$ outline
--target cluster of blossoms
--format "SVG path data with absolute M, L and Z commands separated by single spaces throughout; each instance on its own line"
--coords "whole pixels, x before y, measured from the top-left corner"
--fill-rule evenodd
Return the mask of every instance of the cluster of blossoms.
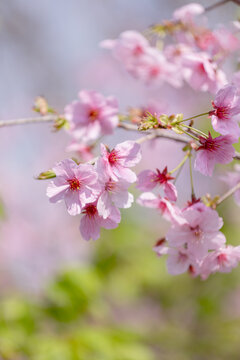
M 207 206 L 199 200 L 194 200 L 184 208 L 180 209 L 168 199 L 157 196 L 150 192 L 146 192 L 139 196 L 137 201 L 140 205 L 160 210 L 162 216 L 170 222 L 171 226 L 166 235 L 166 237 L 159 240 L 154 247 L 154 251 L 160 256 L 164 255 L 168 255 L 167 266 L 169 273 L 173 275 L 177 275 L 189 271 L 192 276 L 196 276 L 200 275 L 202 279 L 206 279 L 211 273 L 220 272 L 230 272 L 233 268 L 237 266 L 240 260 L 240 246 L 234 247 L 226 244 L 226 239 L 223 233 L 219 231 L 223 224 L 223 220 L 218 215 L 217 211 Z
M 47 189 L 47 195 L 52 203 L 56 203 L 64 200 L 69 214 L 73 216 L 81 214 L 80 229 L 82 236 L 85 240 L 93 239 L 94 240 L 98 239 L 100 235 L 100 228 L 111 229 L 116 228 L 121 220 L 121 216 L 119 208 L 130 208 L 133 202 L 133 195 L 127 191 L 129 187 L 136 179 L 136 175 L 130 168 L 136 165 L 141 160 L 140 145 L 132 141 L 127 141 L 117 145 L 111 152 L 105 145 L 101 144 L 101 155 L 94 164 L 78 164 L 71 159 L 67 159 L 57 164 L 53 169 L 56 176 L 51 182 Z
M 115 40 L 105 40 L 100 44 L 103 48 L 110 49 L 114 58 L 118 60 L 126 69 L 131 75 L 147 84 L 160 86 L 163 82 L 167 82 L 177 88 L 182 86 L 185 80 L 194 90 L 215 92 L 226 83 L 226 75 L 220 67 L 228 54 L 234 52 L 239 49 L 240 45 L 239 41 L 233 32 L 239 29 L 238 23 L 233 24 L 233 30 L 232 31 L 222 26 L 212 30 L 205 26 L 206 20 L 204 16 L 204 7 L 199 4 L 193 3 L 182 7 L 174 12 L 172 19 L 156 25 L 149 29 L 148 40 L 143 35 L 136 31 L 125 31 Z M 164 40 L 167 38 L 173 41 L 170 43 Z
M 232 32 L 222 27 L 213 31 L 196 22 L 196 17 L 204 14 L 204 8 L 198 4 L 189 4 L 175 11 L 172 20 L 151 28 L 152 37 L 150 41 L 136 31 L 126 31 L 116 40 L 106 40 L 100 45 L 112 50 L 114 57 L 123 63 L 129 73 L 148 84 L 152 83 L 159 84 L 165 81 L 176 87 L 182 86 L 184 79 L 196 90 L 214 92 L 214 99 L 208 112 L 184 119 L 183 114 L 165 115 L 165 105 L 152 102 L 139 109 L 131 108 L 126 115 L 120 114 L 116 97 L 107 97 L 94 91 L 82 90 L 79 94 L 79 99 L 66 106 L 62 117 L 58 119 L 58 124 L 67 124 L 68 131 L 74 139 L 68 150 L 78 152 L 81 161 L 69 159 L 57 163 L 53 169 L 39 175 L 40 179 L 53 178 L 47 189 L 47 195 L 52 203 L 64 201 L 68 212 L 71 216 L 80 215 L 80 233 L 85 240 L 100 238 L 100 228 L 111 229 L 116 228 L 121 220 L 120 208 L 130 208 L 135 198 L 127 189 L 134 183 L 142 193 L 136 201 L 139 205 L 157 210 L 171 225 L 165 237 L 156 242 L 154 249 L 159 256 L 168 255 L 167 264 L 169 273 L 176 275 L 187 271 L 192 275 L 206 279 L 211 273 L 231 271 L 240 262 L 240 246 L 235 247 L 226 244 L 226 238 L 220 230 L 223 223 L 216 210 L 219 198 L 195 198 L 192 180 L 191 201 L 182 209 L 177 206 L 178 195 L 173 174 L 194 157 L 194 169 L 206 176 L 213 176 L 215 164 L 229 164 L 235 158 L 240 159 L 240 155 L 236 153 L 233 145 L 239 141 L 240 133 L 239 124 L 240 116 L 240 77 L 238 73 L 233 77 L 232 82 L 228 83 L 220 67 L 227 54 L 239 49 L 239 41 Z M 137 175 L 130 169 L 140 162 L 141 158 L 140 144 L 144 141 L 153 139 L 158 137 L 165 137 L 182 142 L 184 157 L 175 169 L 169 171 L 167 166 L 162 169 L 144 170 Z M 135 141 L 124 141 L 111 150 L 105 144 L 100 144 L 100 157 L 94 158 L 93 151 L 102 136 L 112 134 L 117 127 L 143 132 L 147 130 L 147 135 Z M 240 206 L 240 165 L 236 165 L 234 170 L 221 178 L 232 187 L 236 201 Z M 219 135 L 214 137 L 210 130 L 208 134 L 193 126 L 195 119 L 205 115 L 211 120 L 211 126 Z M 152 45 L 154 37 L 169 34 L 176 44 L 162 44 L 162 49 Z

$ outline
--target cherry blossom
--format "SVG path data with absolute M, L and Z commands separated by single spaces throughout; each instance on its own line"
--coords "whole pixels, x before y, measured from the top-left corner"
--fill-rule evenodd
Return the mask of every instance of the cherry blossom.
M 222 70 L 220 70 L 217 66 L 207 54 L 203 52 L 188 54 L 184 55 L 183 64 L 184 68 L 183 73 L 184 78 L 188 83 L 194 90 L 209 91 L 214 93 L 221 87 L 226 83 L 226 77 Z
M 177 199 L 177 191 L 175 185 L 174 185 L 169 181 L 175 179 L 168 172 L 166 166 L 162 172 L 158 169 L 156 169 L 156 172 L 149 170 L 145 170 L 143 171 L 138 175 L 137 188 L 143 191 L 146 191 L 151 190 L 157 186 L 158 185 L 163 186 L 164 192 L 166 197 L 171 201 L 176 201 Z
M 195 16 L 200 15 L 203 13 L 204 13 L 204 8 L 201 4 L 195 3 L 190 3 L 179 8 L 174 11 L 173 16 L 174 19 L 180 21 L 184 23 L 192 23 L 195 17 Z
M 131 207 L 134 199 L 132 194 L 128 192 L 128 189 L 131 184 L 123 179 L 120 179 L 117 181 L 112 180 L 108 173 L 101 171 L 104 167 L 102 158 L 99 158 L 96 165 L 96 169 L 99 175 L 99 182 L 103 189 L 98 199 L 97 204 L 97 209 L 99 214 L 105 219 L 110 216 L 110 215 L 114 210 L 114 208 L 127 208 Z
M 154 208 L 160 210 L 161 213 L 164 218 L 169 221 L 175 223 L 180 224 L 184 224 L 187 222 L 186 221 L 181 214 L 181 212 L 179 208 L 175 205 L 171 203 L 168 199 L 157 196 L 154 194 L 150 192 L 144 192 L 138 197 L 137 202 L 140 205 L 145 207 Z
M 195 273 L 199 266 L 196 262 L 194 257 L 186 248 L 182 247 L 178 248 L 173 248 L 169 249 L 168 254 L 167 263 L 167 267 L 169 274 L 174 275 L 179 275 L 189 270 L 193 273 Z
M 115 148 L 110 151 L 105 145 L 101 144 L 101 154 L 102 160 L 98 165 L 102 167 L 102 171 L 106 171 L 106 172 L 112 180 L 117 181 L 120 179 L 123 179 L 128 182 L 131 183 L 135 182 L 137 178 L 135 173 L 128 168 L 134 167 L 141 159 L 141 154 L 140 145 L 133 141 L 125 141 L 125 142 L 118 144 Z
M 105 40 L 100 43 L 100 46 L 107 49 L 111 49 L 114 57 L 118 60 L 123 63 L 127 66 L 131 65 L 133 61 L 134 61 L 146 53 L 147 50 L 150 46 L 147 40 L 140 32 L 128 30 L 120 34 L 118 39 L 114 40 Z
M 222 227 L 223 223 L 222 219 L 218 215 L 218 213 L 214 210 L 205 206 L 200 206 L 192 206 L 187 208 L 182 214 L 183 218 L 187 221 L 185 224 L 181 225 L 174 223 L 166 234 L 166 238 L 170 246 L 176 247 L 185 246 L 197 260 L 201 260 L 208 254 L 208 250 L 212 250 L 217 249 L 224 245 L 226 241 L 225 236 L 218 230 Z
M 121 219 L 120 211 L 116 208 L 113 208 L 110 215 L 104 219 L 99 213 L 97 209 L 97 202 L 87 204 L 83 209 L 82 212 L 83 215 L 80 221 L 80 232 L 84 240 L 91 240 L 89 239 L 97 240 L 100 236 L 100 231 L 101 227 L 108 229 L 113 229 L 117 227 Z
M 69 152 L 75 152 L 79 156 L 81 160 L 86 162 L 91 160 L 93 157 L 92 148 L 93 147 L 88 145 L 74 141 L 69 145 L 67 146 L 66 151 Z
M 98 176 L 92 165 L 85 164 L 77 165 L 73 160 L 67 159 L 57 163 L 53 168 L 54 173 L 55 171 L 56 176 L 50 183 L 47 188 L 47 195 L 49 198 L 50 202 L 55 203 L 64 200 L 68 211 L 70 215 L 75 215 L 79 214 L 86 203 L 94 201 L 97 197 L 100 192 L 101 188 L 97 182 Z
M 230 245 L 228 245 L 217 250 L 209 253 L 204 260 L 201 269 L 201 277 L 205 280 L 212 273 L 219 272 L 226 273 L 231 272 L 231 270 L 237 266 L 240 260 L 240 246 L 234 247 Z
M 216 137 L 217 138 L 213 138 L 209 132 L 208 138 L 200 137 L 199 141 L 201 145 L 198 147 L 195 161 L 194 166 L 195 169 L 200 172 L 204 175 L 212 176 L 215 164 L 217 163 L 226 164 L 232 161 L 233 157 L 235 153 L 234 147 L 232 145 L 234 141 L 232 137 L 228 135 Z
M 213 105 L 214 110 L 210 111 L 209 114 L 212 120 L 212 125 L 215 130 L 224 135 L 230 134 L 237 142 L 240 134 L 240 130 L 237 122 L 235 121 L 234 116 L 240 113 L 240 98 L 237 94 L 237 87 L 231 84 L 228 84 L 218 91 L 216 95 L 214 100 Z
M 70 133 L 72 133 L 75 138 L 80 139 L 84 143 L 98 139 L 101 135 L 111 134 L 118 124 L 118 105 L 117 100 L 113 97 L 105 97 L 99 93 L 92 91 L 88 91 L 84 90 L 79 92 L 79 100 L 74 101 L 70 104 L 65 107 L 65 118 L 69 121 L 70 127 Z

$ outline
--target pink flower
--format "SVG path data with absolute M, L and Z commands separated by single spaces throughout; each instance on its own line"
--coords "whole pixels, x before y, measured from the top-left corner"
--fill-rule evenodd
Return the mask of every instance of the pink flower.
M 118 39 L 114 40 L 105 40 L 100 43 L 100 46 L 107 49 L 111 49 L 114 57 L 121 62 L 126 65 L 130 64 L 138 58 L 145 53 L 149 46 L 147 39 L 140 33 L 136 31 L 126 31 L 121 33 Z
M 68 211 L 70 215 L 75 215 L 79 214 L 86 203 L 94 201 L 97 197 L 101 189 L 97 182 L 98 176 L 92 165 L 85 164 L 77 165 L 73 160 L 67 159 L 58 163 L 53 169 L 56 175 L 47 188 L 47 195 L 52 203 L 60 202 L 60 201 L 64 200 Z
M 105 171 L 109 176 L 112 180 L 117 181 L 120 179 L 122 179 L 130 183 L 136 182 L 136 174 L 128 168 L 134 167 L 141 159 L 141 154 L 140 145 L 133 141 L 125 141 L 125 142 L 118 144 L 114 149 L 110 151 L 105 145 L 101 144 L 101 154 L 102 160 L 98 165 L 102 167 L 101 171 Z
M 182 248 L 172 248 L 168 250 L 167 266 L 168 272 L 172 275 L 178 275 L 183 273 L 187 271 L 189 271 L 195 276 L 198 274 L 197 270 L 199 267 L 194 258 L 189 251 L 185 248 L 181 247 Z
M 137 200 L 137 203 L 142 206 L 152 208 L 159 209 L 162 215 L 165 219 L 174 223 L 180 224 L 184 224 L 187 222 L 186 221 L 181 214 L 181 212 L 179 208 L 168 200 L 159 196 L 158 197 L 154 195 L 154 194 L 150 192 L 146 192 L 141 194 Z
M 194 19 L 194 17 L 203 13 L 204 13 L 205 9 L 204 8 L 201 4 L 195 3 L 190 3 L 179 8 L 174 11 L 173 16 L 174 19 L 180 21 L 184 23 L 192 23 Z
M 222 53 L 223 56 L 225 56 L 232 52 L 234 52 L 239 49 L 240 45 L 239 39 L 228 29 L 223 26 L 221 26 L 213 31 L 214 36 L 216 41 L 215 45 L 214 54 L 218 53 Z
M 164 192 L 166 197 L 171 201 L 176 201 L 177 199 L 177 191 L 175 186 L 171 183 L 170 184 L 170 180 L 174 179 L 168 172 L 166 166 L 162 172 L 161 173 L 159 169 L 156 169 L 156 172 L 149 170 L 145 170 L 141 172 L 138 176 L 138 181 L 136 187 L 141 190 L 144 191 L 152 190 L 154 188 L 158 185 L 163 186 Z
M 184 78 L 193 89 L 196 90 L 215 92 L 222 86 L 226 83 L 226 79 L 225 75 L 221 70 L 217 68 L 217 64 L 213 62 L 209 56 L 205 53 L 196 53 L 188 54 L 184 55 L 183 64 L 184 67 L 183 72 Z
M 127 208 L 131 207 L 134 199 L 132 194 L 128 192 L 128 190 L 130 183 L 122 179 L 120 179 L 117 181 L 112 180 L 106 172 L 101 170 L 105 167 L 100 163 L 104 162 L 102 158 L 99 158 L 97 162 L 96 166 L 99 176 L 99 182 L 103 189 L 98 199 L 97 204 L 97 208 L 98 212 L 104 219 L 108 218 L 115 208 Z
M 201 269 L 201 276 L 204 280 L 212 273 L 218 272 L 225 273 L 231 272 L 233 268 L 237 267 L 240 260 L 240 246 L 234 247 L 230 245 L 221 248 L 208 254 L 204 260 Z
M 67 146 L 66 151 L 69 152 L 76 152 L 79 156 L 82 161 L 87 162 L 93 158 L 93 152 L 92 154 L 93 147 L 91 146 L 86 145 L 82 143 L 79 143 L 75 141 L 74 141 L 69 145 Z
M 100 237 L 100 231 L 101 227 L 108 229 L 113 229 L 117 227 L 121 219 L 120 211 L 116 208 L 113 208 L 110 215 L 105 219 L 98 213 L 97 207 L 97 203 L 95 202 L 86 205 L 82 211 L 83 216 L 80 222 L 80 232 L 82 236 L 85 240 L 89 240 L 92 238 L 94 241 Z
M 150 46 L 149 42 L 139 33 L 135 31 L 126 31 L 121 34 L 117 40 L 104 40 L 100 45 L 105 48 L 112 49 L 113 56 L 124 65 L 126 69 L 131 75 L 149 85 L 161 85 L 161 83 L 166 81 L 176 88 L 182 85 L 182 78 L 175 65 L 170 63 L 165 59 L 164 54 L 154 47 Z
M 234 171 L 232 172 L 227 172 L 226 175 L 221 177 L 221 180 L 225 181 L 230 187 L 233 187 L 240 183 L 240 166 L 239 164 L 235 164 L 234 167 Z M 240 189 L 238 189 L 234 194 L 234 198 L 237 204 L 240 206 Z
M 178 68 L 175 64 L 168 61 L 167 60 L 162 52 L 155 48 L 149 48 L 144 54 L 129 66 L 127 70 L 136 78 L 141 80 L 147 85 L 154 85 L 159 86 L 163 84 L 161 83 L 167 82 L 174 87 L 178 87 L 182 86 L 182 78 L 181 74 L 178 70 Z
M 188 250 L 196 260 L 201 261 L 207 254 L 209 250 L 213 250 L 222 247 L 226 241 L 225 236 L 218 230 L 223 226 L 223 222 L 216 211 L 203 205 L 201 207 L 197 204 L 187 208 L 187 209 L 181 213 L 186 222 L 182 225 L 175 223 L 173 223 L 166 236 L 166 238 L 170 246 L 175 247 L 183 247 L 188 249 Z
M 84 90 L 79 93 L 79 100 L 73 102 L 65 107 L 65 118 L 69 121 L 70 125 L 70 130 L 75 138 L 81 138 L 81 141 L 86 143 L 90 141 L 95 140 L 101 136 L 107 134 L 111 134 L 118 124 L 118 105 L 117 100 L 113 97 L 108 97 L 106 98 L 101 94 L 94 91 L 88 91 Z
M 214 100 L 213 105 L 214 110 L 210 111 L 208 115 L 211 115 L 213 129 L 224 135 L 230 134 L 237 142 L 240 134 L 240 130 L 237 122 L 232 118 L 236 115 L 240 113 L 240 99 L 237 93 L 237 89 L 233 84 L 228 84 L 218 91 Z
M 213 172 L 215 163 L 227 164 L 227 163 L 231 162 L 235 153 L 234 146 L 233 148 L 232 144 L 234 140 L 230 135 L 220 136 L 213 139 L 210 132 L 208 138 L 199 137 L 199 140 L 201 144 L 197 150 L 196 160 L 195 161 L 194 168 L 198 171 L 205 175 L 211 176 Z

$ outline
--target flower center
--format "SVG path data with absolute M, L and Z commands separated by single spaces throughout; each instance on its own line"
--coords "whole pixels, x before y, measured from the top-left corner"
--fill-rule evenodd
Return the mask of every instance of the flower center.
M 183 263 L 187 261 L 188 257 L 187 255 L 179 251 L 178 258 L 178 263 Z
M 200 229 L 199 225 L 195 226 L 197 227 L 191 228 L 191 230 L 193 233 L 195 237 L 199 239 L 200 238 L 202 234 L 202 230 Z
M 156 169 L 157 174 L 155 174 L 152 180 L 153 182 L 161 184 L 165 184 L 166 183 L 170 180 L 174 179 L 174 177 L 171 177 L 169 173 L 167 172 L 167 168 L 165 168 L 161 173 L 159 169 Z
M 113 191 L 115 187 L 116 184 L 117 183 L 112 180 L 109 180 L 105 185 L 105 190 L 111 192 L 109 191 Z
M 218 118 L 227 120 L 229 118 L 228 115 L 229 115 L 228 108 L 226 107 L 218 107 L 216 110 L 216 115 Z
M 108 158 L 108 162 L 109 160 L 110 165 L 114 165 L 117 161 L 118 159 L 117 152 L 114 150 L 112 150 L 109 155 Z
M 224 265 L 224 264 L 227 260 L 227 255 L 223 253 L 217 256 L 217 261 L 219 265 Z
M 200 137 L 199 140 L 201 144 L 201 146 L 196 150 L 206 150 L 212 152 L 218 149 L 220 146 L 211 136 L 206 139 L 207 138 Z
M 205 68 L 203 63 L 201 63 L 198 65 L 198 69 L 200 73 L 205 74 L 206 72 Z
M 89 111 L 88 116 L 88 117 L 91 122 L 95 121 L 98 117 L 99 115 L 99 111 L 95 109 L 93 109 Z
M 94 217 L 97 212 L 97 209 L 95 205 L 91 204 L 89 206 L 88 204 L 85 208 L 85 211 L 84 212 L 88 215 L 86 216 L 93 217 Z
M 76 178 L 72 178 L 74 179 L 68 179 L 67 182 L 69 183 L 70 189 L 70 190 L 74 191 L 78 191 L 79 190 L 81 185 L 80 181 Z
M 152 66 L 150 69 L 150 74 L 149 72 L 150 77 L 156 77 L 158 74 L 159 76 L 160 70 L 158 66 Z
M 143 49 L 140 45 L 136 45 L 136 46 L 133 51 L 133 55 L 137 56 L 143 54 Z

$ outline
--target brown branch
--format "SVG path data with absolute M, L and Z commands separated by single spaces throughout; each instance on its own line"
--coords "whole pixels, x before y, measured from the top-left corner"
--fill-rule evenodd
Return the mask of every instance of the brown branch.
M 218 1 L 218 2 L 207 7 L 205 7 L 205 12 L 208 12 L 217 8 L 218 7 L 219 7 L 231 1 L 235 2 L 236 3 L 238 2 L 234 0 L 220 0 L 222 1 Z

